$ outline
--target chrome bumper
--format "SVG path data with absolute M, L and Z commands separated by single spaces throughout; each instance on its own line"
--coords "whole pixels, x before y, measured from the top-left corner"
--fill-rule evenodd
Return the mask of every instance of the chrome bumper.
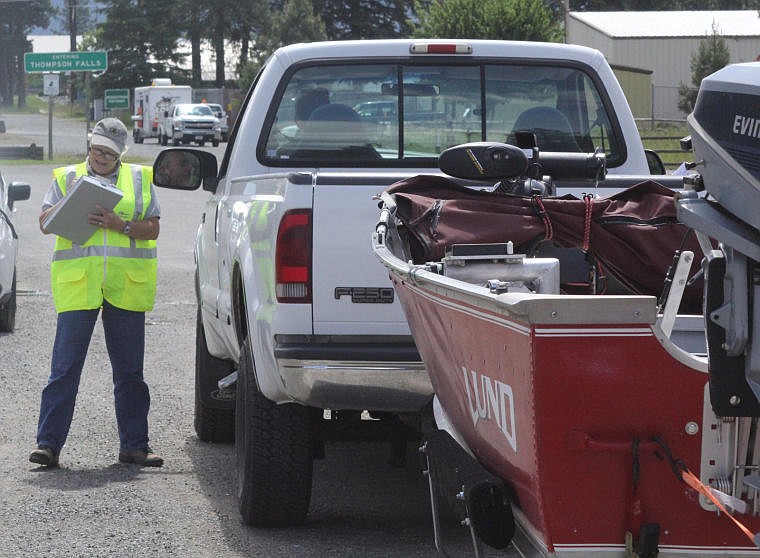
M 288 393 L 298 402 L 318 408 L 386 411 L 391 412 L 418 412 L 432 399 L 433 391 L 428 375 L 422 362 L 348 361 L 343 362 L 322 360 L 278 359 L 279 370 Z

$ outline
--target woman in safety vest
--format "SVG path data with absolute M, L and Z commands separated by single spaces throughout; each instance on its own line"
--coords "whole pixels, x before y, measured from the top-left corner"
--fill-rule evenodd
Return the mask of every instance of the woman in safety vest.
M 124 163 L 120 160 L 126 151 L 127 129 L 117 118 L 105 118 L 96 124 L 92 133 L 87 160 L 79 164 L 55 169 L 53 182 L 43 201 L 40 224 L 80 176 L 87 175 L 112 183 L 124 194 L 111 212 L 98 205 L 97 212 L 88 215 L 88 223 L 99 228 L 81 245 L 57 235 L 51 266 L 52 291 L 58 317 L 49 380 L 42 393 L 37 435 L 37 448 L 31 453 L 29 461 L 51 468 L 58 465 L 59 454 L 67 438 L 74 410 L 81 374 L 96 320 L 101 311 L 106 344 L 113 372 L 115 407 L 120 443 L 119 462 L 161 467 L 164 461 L 150 449 L 148 435 L 149 389 L 143 378 L 143 365 L 145 338 L 145 312 L 153 308 L 156 288 L 156 240 L 159 234 L 160 207 L 152 184 L 152 168 Z

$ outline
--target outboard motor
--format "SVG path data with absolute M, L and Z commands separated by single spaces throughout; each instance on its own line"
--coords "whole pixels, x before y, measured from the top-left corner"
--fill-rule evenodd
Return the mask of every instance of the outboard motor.
M 703 270 L 705 277 L 704 309 L 709 359 L 711 404 L 716 415 L 723 417 L 760 417 L 760 263 L 760 87 L 760 63 L 746 63 L 728 66 L 703 79 L 694 110 L 687 118 L 697 175 L 691 177 L 691 187 L 677 200 L 679 220 L 696 230 L 705 255 Z

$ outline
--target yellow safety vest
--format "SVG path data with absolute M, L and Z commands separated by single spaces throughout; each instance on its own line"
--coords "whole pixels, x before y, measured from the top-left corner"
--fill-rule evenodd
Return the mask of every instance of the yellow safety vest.
M 157 274 L 157 252 L 155 240 L 138 240 L 116 231 L 103 229 L 95 232 L 82 246 L 57 235 L 51 268 L 51 282 L 54 301 L 57 312 L 100 308 L 104 299 L 114 306 L 127 310 L 145 312 L 153 308 L 155 298 Z M 151 201 L 152 167 L 120 163 L 116 186 L 125 194 L 113 211 L 125 220 L 142 220 Z M 73 166 L 57 168 L 53 172 L 63 195 L 76 178 L 87 173 L 86 162 Z

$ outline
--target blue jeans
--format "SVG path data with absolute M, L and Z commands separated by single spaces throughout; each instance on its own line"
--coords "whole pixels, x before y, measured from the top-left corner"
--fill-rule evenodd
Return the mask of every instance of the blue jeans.
M 145 313 L 120 309 L 104 301 L 102 309 L 102 319 L 106 344 L 113 372 L 115 407 L 121 451 L 144 448 L 148 446 L 148 413 L 150 405 L 149 389 L 143 378 L 143 368 L 145 333 Z M 56 335 L 52 354 L 51 373 L 47 384 L 42 393 L 37 439 L 38 446 L 48 446 L 58 453 L 65 443 L 72 419 L 82 371 L 95 324 L 100 309 L 63 312 L 58 314 Z

